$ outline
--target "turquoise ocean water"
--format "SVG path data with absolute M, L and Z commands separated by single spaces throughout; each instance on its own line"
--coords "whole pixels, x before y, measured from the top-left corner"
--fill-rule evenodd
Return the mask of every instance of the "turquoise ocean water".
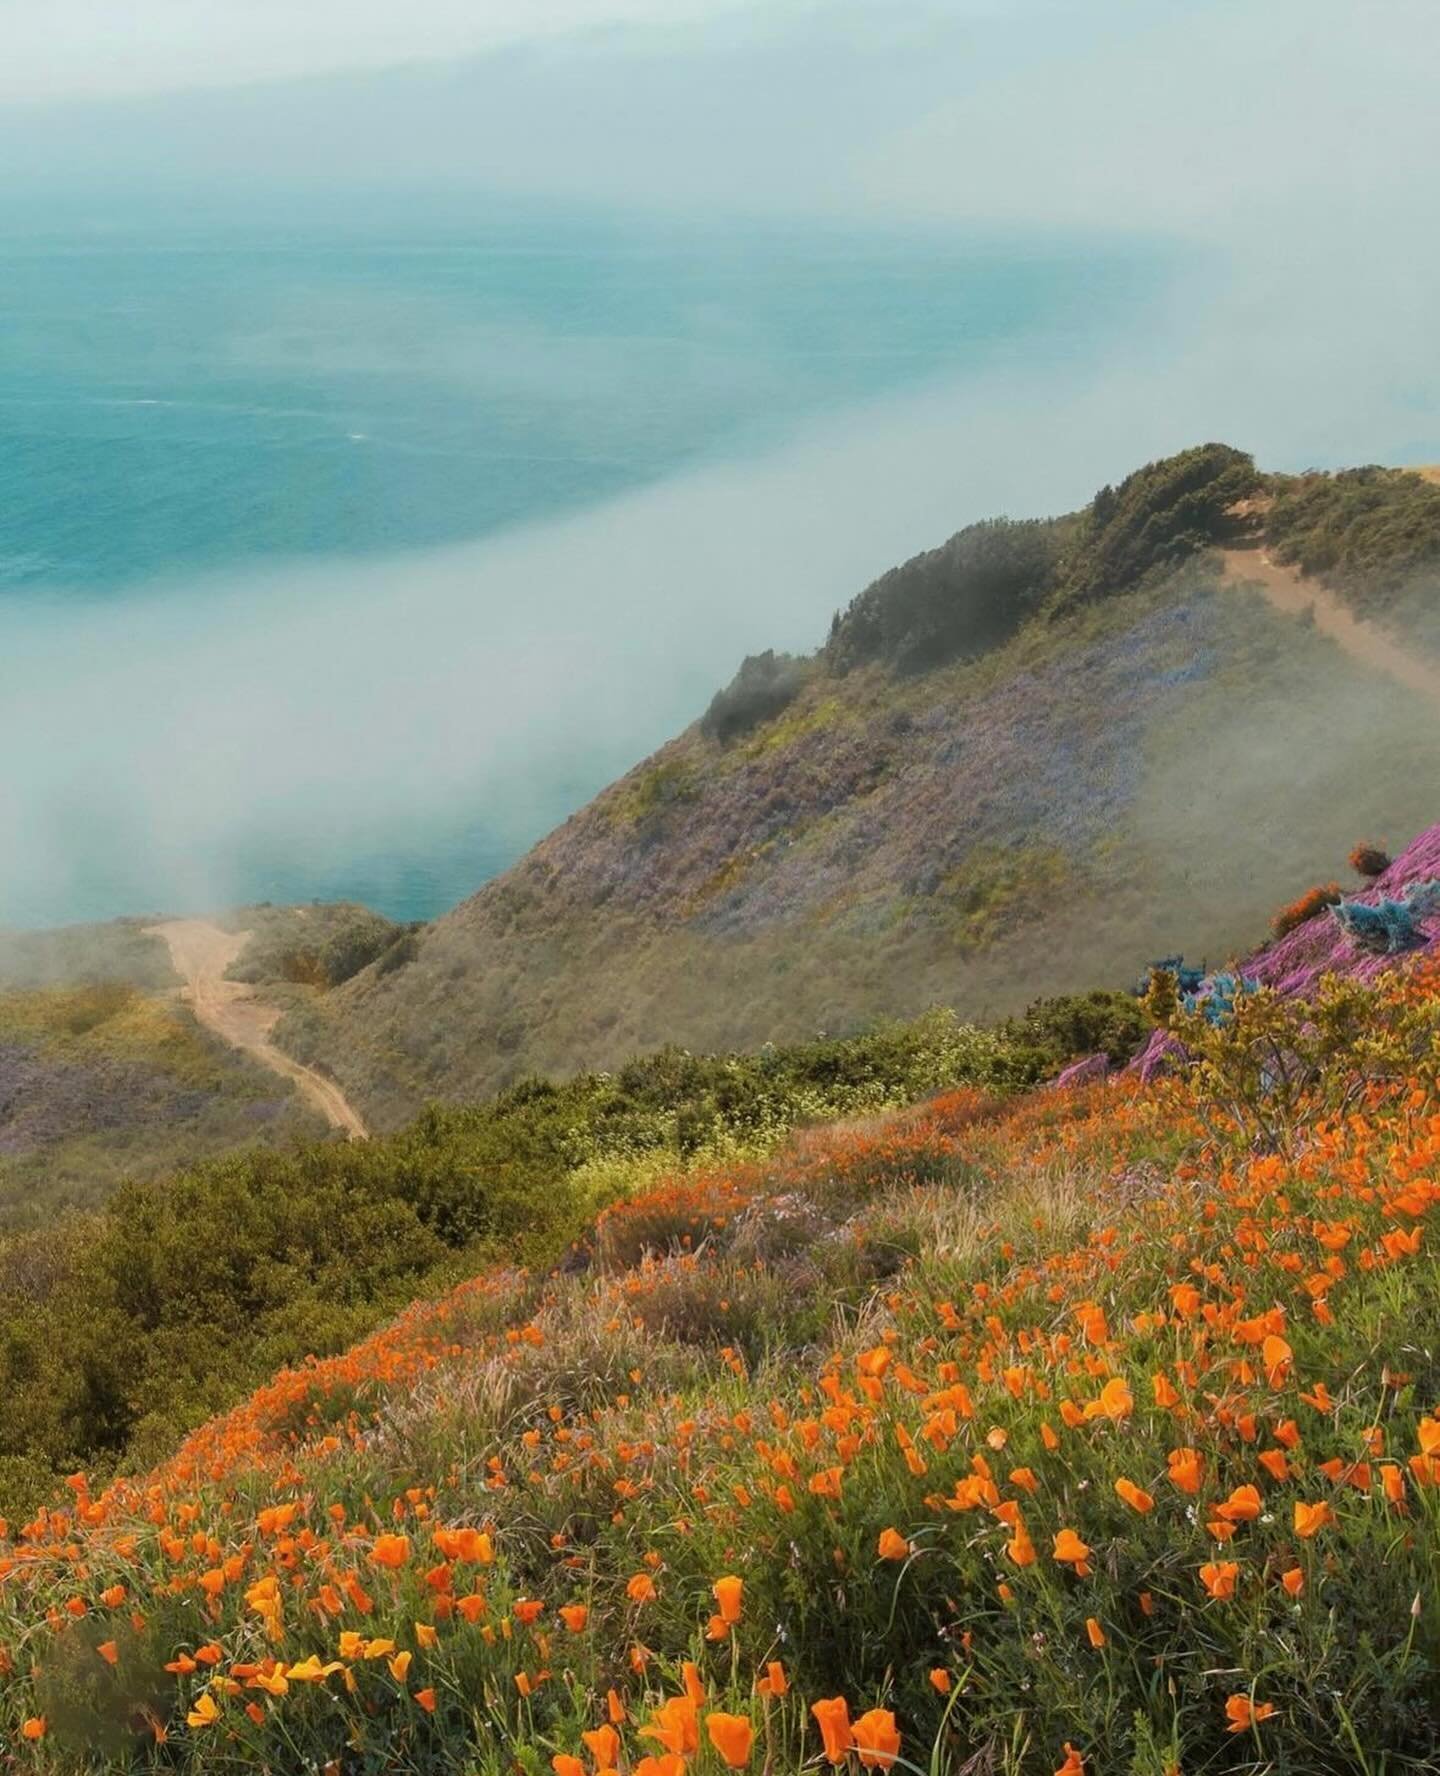
M 973 366 L 1066 359 L 1133 326 L 1167 276 L 1158 254 L 1077 242 L 832 229 L 708 227 L 604 217 L 508 214 L 412 225 L 312 218 L 221 227 L 95 220 L 0 230 L 0 619 L 42 600 L 62 624 L 151 587 L 277 561 L 358 558 L 474 539 L 567 514 L 711 461 L 757 453 L 818 418 Z M 254 842 L 239 869 L 246 899 L 355 895 L 400 916 L 430 916 L 512 859 L 517 838 L 498 839 L 477 808 L 450 824 L 355 854 L 287 859 L 283 846 Z M 45 922 L 129 911 L 126 873 L 107 874 L 103 846 L 63 904 L 46 901 Z M 576 787 L 557 783 L 551 806 L 533 810 L 536 834 L 568 812 Z M 34 920 L 40 908 L 6 903 L 0 886 L 0 918 Z

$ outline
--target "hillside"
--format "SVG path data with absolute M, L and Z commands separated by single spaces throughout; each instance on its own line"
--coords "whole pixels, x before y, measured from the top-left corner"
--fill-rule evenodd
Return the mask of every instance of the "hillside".
M 1217 444 L 1145 467 L 1079 513 L 1049 522 L 980 524 L 885 576 L 853 601 L 815 657 L 751 659 L 705 715 L 467 901 L 334 991 L 297 1007 L 276 1032 L 284 1047 L 336 1077 L 372 1127 L 396 1127 L 428 1100 L 474 1100 L 528 1075 L 610 1065 L 666 1041 L 709 1052 L 851 1030 L 874 1018 L 943 1003 L 974 1019 L 1016 1011 L 1039 993 L 1129 983 L 1147 959 L 1179 947 L 1220 960 L 1245 943 L 1297 881 L 1325 874 L 1358 836 L 1404 834 L 1427 822 L 1440 759 L 1440 704 L 1267 598 L 1264 586 L 1233 570 L 1236 550 L 1250 548 L 1330 591 L 1413 652 L 1439 642 L 1440 489 L 1416 475 L 1377 469 L 1295 477 L 1261 475 L 1243 454 Z
M 326 1769 L 342 1773 L 717 1776 L 729 1769 L 910 1768 L 941 1776 L 1166 1776 L 1199 1771 L 1351 1776 L 1436 1768 L 1440 1606 L 1436 1583 L 1440 1373 L 1429 1340 L 1440 1282 L 1428 1227 L 1440 1197 L 1440 1000 L 1435 919 L 1377 972 L 1326 909 L 1259 956 L 1292 988 L 1311 964 L 1345 971 L 1296 995 L 1248 992 L 1225 1017 L 1173 1016 L 1199 1062 L 1164 1078 L 1017 1094 L 973 1084 L 904 1109 L 795 1133 L 759 1158 L 683 1168 L 611 1204 L 553 1268 L 495 1264 L 334 1357 L 283 1370 L 143 1476 L 105 1486 L 75 1472 L 62 1498 L 0 1534 L 0 1745 L 17 1771 Z M 1440 849 L 1432 828 L 1357 905 L 1414 885 Z M 360 1168 L 378 1144 L 316 1149 L 330 1167 Z M 297 1220 L 342 1235 L 364 1208 L 353 1196 L 348 1215 Z M 480 1198 L 504 1180 L 471 1169 Z M 960 1065 L 994 1064 L 971 1040 Z
M 363 908 L 339 902 L 296 908 L 246 907 L 218 915 L 223 925 L 162 926 L 140 917 L 32 932 L 0 931 L 0 1229 L 46 1222 L 62 1210 L 93 1205 L 127 1179 L 159 1179 L 180 1166 L 239 1149 L 262 1147 L 285 1149 L 321 1134 L 328 1123 L 354 1133 L 356 1122 L 329 1080 L 311 1076 L 266 1041 L 268 1026 L 282 1009 L 363 966 L 404 935 L 402 929 Z M 178 930 L 206 930 L 219 946 L 214 976 L 181 978 L 166 938 Z M 238 951 L 225 979 L 225 960 Z
M 284 1082 L 202 1027 L 176 996 L 180 987 L 163 944 L 137 920 L 32 933 L 0 933 L 0 1228 L 46 1221 L 63 1209 L 96 1202 L 125 1178 L 154 1178 L 181 1164 L 242 1146 L 290 1144 L 319 1134 L 325 1124 L 300 1104 Z

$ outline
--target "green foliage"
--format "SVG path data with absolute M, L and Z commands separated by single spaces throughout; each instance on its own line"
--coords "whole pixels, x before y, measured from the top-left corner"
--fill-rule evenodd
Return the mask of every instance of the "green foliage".
M 90 1206 L 126 1177 L 153 1177 L 213 1153 L 259 1142 L 278 1144 L 320 1134 L 324 1124 L 275 1075 L 199 1027 L 186 1007 L 115 980 L 0 994 L 0 1089 L 6 1140 L 0 1160 L 0 1227 L 45 1221 L 67 1206 Z
M 1103 1052 L 1114 1067 L 1123 1066 L 1142 1046 L 1152 1027 L 1151 1019 L 1133 993 L 1098 988 L 1087 993 L 1056 996 L 1035 1001 L 1021 1017 L 1006 1024 L 1006 1033 L 1020 1047 L 1035 1050 L 1038 1065 L 1050 1071 L 1077 1057 Z
M 1418 576 L 1433 577 L 1440 569 L 1440 487 L 1406 471 L 1373 466 L 1274 479 L 1275 500 L 1266 517 L 1266 541 L 1274 557 L 1337 586 L 1363 607 L 1381 611 Z
M 1380 1011 L 1374 987 L 1350 977 L 1326 976 L 1312 1001 L 1283 997 L 1266 987 L 1239 994 L 1231 1017 L 1213 1025 L 1201 1011 L 1187 1012 L 1173 1001 L 1173 977 L 1159 972 L 1146 999 L 1152 1014 L 1180 1040 L 1191 1058 L 1190 1083 L 1202 1106 L 1208 1103 L 1214 1120 L 1240 1130 L 1256 1150 L 1284 1152 L 1322 1115 L 1337 1115 L 1359 1106 L 1374 1085 L 1407 1083 L 1418 1091 L 1433 1095 L 1440 1072 L 1440 1032 L 1432 1001 L 1422 993 L 1393 996 Z
M 1187 557 L 1228 538 L 1236 528 L 1228 509 L 1257 490 L 1260 482 L 1252 456 L 1226 445 L 1211 442 L 1153 462 L 1127 476 L 1117 487 L 1103 486 L 1082 518 L 1078 532 L 1059 569 L 1058 606 L 1064 607 L 1123 591 L 1156 569 L 1174 567 Z
M 701 722 L 702 733 L 725 744 L 780 714 L 798 693 L 806 678 L 805 663 L 790 655 L 769 650 L 746 658 L 729 685 L 715 694 Z
M 406 966 L 417 957 L 420 950 L 420 925 L 404 931 L 380 953 L 375 965 L 377 976 L 382 978 Z
M 699 793 L 692 768 L 686 759 L 670 757 L 648 764 L 621 781 L 610 805 L 611 817 L 618 822 L 648 829 L 657 826 L 671 808 L 694 801 Z
M 416 927 L 397 923 L 357 903 L 341 902 L 279 908 L 267 905 L 241 909 L 231 916 L 232 928 L 251 930 L 252 938 L 229 971 L 230 978 L 259 986 L 280 982 L 321 988 L 339 986 L 389 951 Z
M 1029 923 L 1040 921 L 1058 903 L 1076 871 L 1073 862 L 1060 847 L 1043 843 L 1003 843 L 976 847 L 943 883 L 936 900 L 961 952 L 984 949 Z
M 389 952 L 415 929 L 414 925 L 402 926 L 380 915 L 367 911 L 346 924 L 331 937 L 320 952 L 320 960 L 327 984 L 332 987 L 340 985 Z
M 904 672 L 924 671 L 961 656 L 984 653 L 1004 642 L 1041 608 L 1050 591 L 1067 529 L 1066 521 L 1015 521 L 999 518 L 968 526 L 943 544 L 886 573 L 863 592 L 834 621 L 824 657 L 831 670 L 842 673 L 875 660 Z

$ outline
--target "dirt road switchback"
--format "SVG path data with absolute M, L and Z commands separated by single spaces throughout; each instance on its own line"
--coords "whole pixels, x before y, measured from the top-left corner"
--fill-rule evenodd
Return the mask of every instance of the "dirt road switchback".
M 226 972 L 250 939 L 249 932 L 228 932 L 206 920 L 186 919 L 163 922 L 149 929 L 167 943 L 175 970 L 185 983 L 181 995 L 200 1023 L 230 1044 L 292 1082 L 304 1097 L 337 1129 L 356 1140 L 368 1137 L 363 1121 L 335 1082 L 286 1054 L 270 1040 L 270 1033 L 282 1014 L 281 1008 L 260 998 L 252 987 L 226 978 Z

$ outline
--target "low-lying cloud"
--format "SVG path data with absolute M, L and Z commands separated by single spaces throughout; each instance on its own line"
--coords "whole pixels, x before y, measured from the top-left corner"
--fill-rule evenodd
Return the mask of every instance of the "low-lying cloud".
M 815 646 L 832 612 L 873 575 L 979 515 L 1066 510 L 1140 461 L 1210 436 L 1242 444 L 1271 466 L 1440 458 L 1440 372 L 1421 346 L 1421 311 L 1410 283 L 1393 279 L 1388 306 L 1354 305 L 1354 275 L 1320 252 L 1309 266 L 1220 266 L 1145 340 L 1093 364 L 997 368 L 821 423 L 763 459 L 719 465 L 559 522 L 479 544 L 361 562 L 286 566 L 82 606 L 68 599 L 0 603 L 0 744 L 10 765 L 0 786 L 0 917 L 11 922 L 225 904 L 257 892 L 257 858 L 282 857 L 332 892 L 349 858 L 408 859 L 423 873 L 427 846 L 449 847 L 448 869 L 470 884 L 694 716 L 747 650 Z

